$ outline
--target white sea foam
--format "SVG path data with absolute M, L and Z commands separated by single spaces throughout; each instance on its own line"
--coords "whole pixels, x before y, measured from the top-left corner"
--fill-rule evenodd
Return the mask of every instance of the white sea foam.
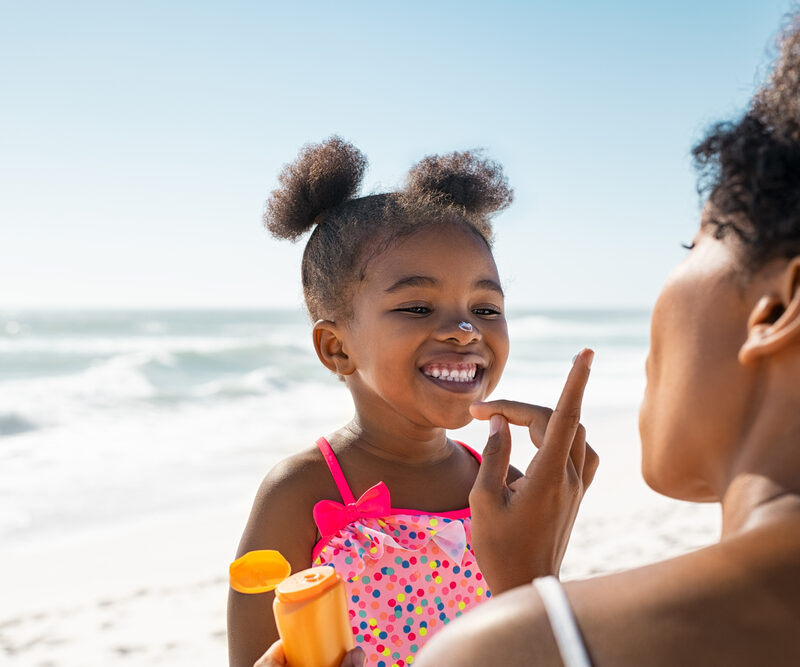
M 34 314 L 14 313 L 14 335 L 0 318 L 0 540 L 27 541 L 128 521 L 165 512 L 200 508 L 252 496 L 261 477 L 276 461 L 347 422 L 353 410 L 345 387 L 319 364 L 311 346 L 310 328 L 301 313 L 153 313 Z M 553 405 L 561 390 L 572 357 L 583 345 L 596 345 L 597 356 L 586 398 L 587 411 L 634 410 L 641 396 L 647 336 L 646 317 L 640 314 L 566 313 L 524 314 L 510 319 L 512 357 L 495 396 Z M 486 425 L 472 424 L 463 436 L 482 447 Z M 520 458 L 528 457 L 528 447 L 522 447 Z
M 624 312 L 584 311 L 569 311 L 561 312 L 555 311 L 551 313 L 531 315 L 522 314 L 509 318 L 509 333 L 512 340 L 533 339 L 574 338 L 590 340 L 604 337 L 617 340 L 646 337 L 648 331 L 649 313 L 637 311 Z

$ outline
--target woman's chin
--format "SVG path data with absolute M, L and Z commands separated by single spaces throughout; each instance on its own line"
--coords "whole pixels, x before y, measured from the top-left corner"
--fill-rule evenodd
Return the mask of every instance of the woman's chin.
M 697 503 L 714 502 L 720 501 L 718 495 L 705 480 L 697 476 L 674 473 L 674 466 L 670 466 L 668 472 L 663 465 L 657 465 L 643 456 L 641 473 L 646 484 L 654 491 L 664 496 L 678 500 Z
M 670 493 L 670 485 L 664 480 L 643 461 L 641 472 L 644 482 L 654 491 L 662 495 L 669 497 L 675 497 L 673 493 Z

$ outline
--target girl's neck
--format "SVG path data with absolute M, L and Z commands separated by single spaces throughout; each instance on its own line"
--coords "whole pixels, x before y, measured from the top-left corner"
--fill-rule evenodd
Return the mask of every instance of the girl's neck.
M 445 428 L 393 428 L 387 429 L 385 424 L 372 424 L 357 414 L 353 420 L 339 431 L 340 437 L 351 445 L 359 448 L 373 456 L 391 463 L 412 466 L 425 466 L 434 465 L 448 458 L 452 452 L 452 444 L 447 438 Z

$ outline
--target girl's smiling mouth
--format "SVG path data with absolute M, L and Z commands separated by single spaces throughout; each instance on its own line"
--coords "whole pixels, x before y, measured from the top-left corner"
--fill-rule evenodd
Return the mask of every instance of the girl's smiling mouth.
M 429 380 L 440 386 L 451 391 L 462 392 L 469 392 L 480 384 L 484 369 L 474 363 L 442 363 L 438 362 L 424 365 L 420 370 Z

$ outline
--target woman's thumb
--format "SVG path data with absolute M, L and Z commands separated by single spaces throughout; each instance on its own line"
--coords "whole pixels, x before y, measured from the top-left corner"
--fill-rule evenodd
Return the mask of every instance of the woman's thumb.
M 255 663 L 254 667 L 285 667 L 286 663 L 281 639 L 279 639 L 271 645 L 264 655 Z
M 365 652 L 359 647 L 356 648 L 347 653 L 340 666 L 341 667 L 363 667 L 365 663 Z
M 511 439 L 509 426 L 507 420 L 501 414 L 493 414 L 490 419 L 490 432 L 488 440 L 483 452 L 481 464 L 472 491 L 484 492 L 491 497 L 499 497 L 500 492 L 504 487 L 508 472 L 511 449 Z

